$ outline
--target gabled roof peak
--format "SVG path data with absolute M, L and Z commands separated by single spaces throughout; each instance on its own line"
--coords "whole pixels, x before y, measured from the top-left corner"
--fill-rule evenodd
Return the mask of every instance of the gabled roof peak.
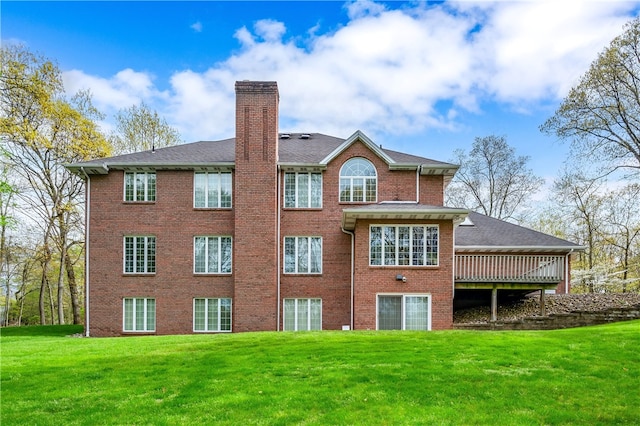
M 374 142 L 361 131 L 357 130 L 339 146 L 322 160 L 321 160 L 319 164 L 326 165 L 353 144 L 358 141 L 362 143 L 366 146 L 380 158 L 388 164 L 392 164 L 396 162 L 387 154 L 382 150 L 381 146 L 376 145 Z

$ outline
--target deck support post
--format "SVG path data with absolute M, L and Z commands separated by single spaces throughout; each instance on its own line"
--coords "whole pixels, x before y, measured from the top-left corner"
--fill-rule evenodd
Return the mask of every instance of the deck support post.
M 492 290 L 491 299 L 491 322 L 493 322 L 497 321 L 497 286 L 493 286 Z
M 545 297 L 545 290 L 544 288 L 540 290 L 540 315 L 542 316 L 546 316 Z

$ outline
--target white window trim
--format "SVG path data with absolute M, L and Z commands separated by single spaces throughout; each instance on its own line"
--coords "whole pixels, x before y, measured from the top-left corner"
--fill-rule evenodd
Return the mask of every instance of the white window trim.
M 285 187 L 283 193 L 284 198 L 283 203 L 284 208 L 289 209 L 322 209 L 323 203 L 323 174 L 318 172 L 285 172 L 285 177 L 284 181 Z M 307 195 L 308 205 L 304 206 L 299 206 L 299 187 L 298 176 L 303 174 L 308 176 L 307 191 Z M 286 206 L 286 175 L 289 174 L 294 175 L 294 190 L 295 194 L 294 198 L 295 200 L 294 206 Z M 312 192 L 312 175 L 320 175 L 320 206 L 311 206 Z
M 287 275 L 322 275 L 323 267 L 323 237 L 315 235 L 313 236 L 300 235 L 295 236 L 285 236 L 283 239 L 283 247 L 282 251 L 283 255 L 283 273 Z M 307 264 L 311 270 L 311 256 L 312 258 L 311 248 L 312 244 L 310 239 L 315 238 L 320 239 L 320 258 L 318 263 L 320 267 L 318 272 L 299 272 L 298 255 L 298 238 L 308 238 L 308 246 L 307 255 L 308 253 Z M 293 238 L 295 242 L 295 252 L 294 256 L 295 260 L 295 271 L 291 272 L 286 272 L 286 242 L 288 238 Z
M 426 297 L 428 301 L 428 305 L 427 326 L 427 331 L 431 331 L 432 327 L 432 295 L 428 293 L 376 293 L 376 330 L 380 330 L 379 325 L 379 300 L 380 296 L 400 296 L 402 302 L 401 306 L 402 312 L 402 330 L 406 330 L 406 298 L 411 297 Z
M 195 297 L 193 300 L 193 333 L 231 333 L 233 329 L 233 302 L 232 298 L 226 297 Z M 208 324 L 208 305 L 211 300 L 216 300 L 218 304 L 218 326 L 219 326 L 217 330 L 210 330 L 206 329 Z M 220 330 L 221 320 L 221 313 L 220 304 L 222 299 L 228 299 L 230 303 L 230 326 L 229 330 Z M 205 317 L 204 322 L 205 326 L 205 330 L 197 330 L 195 326 L 196 324 L 196 300 L 205 300 L 206 305 L 205 310 Z
M 193 275 L 231 275 L 233 271 L 233 240 L 232 236 L 228 235 L 199 235 L 193 237 Z M 209 256 L 208 254 L 209 246 L 208 242 L 210 238 L 218 238 L 218 251 L 219 255 L 217 260 L 218 264 L 218 272 L 211 272 L 207 271 L 201 272 L 196 271 L 196 238 L 206 238 L 205 249 L 205 255 L 206 269 L 209 269 L 209 262 L 208 264 Z M 230 268 L 229 272 L 220 272 L 222 268 L 222 258 L 221 254 L 222 244 L 222 238 L 229 238 L 231 243 L 231 251 Z
M 197 209 L 223 209 L 228 210 L 233 208 L 233 176 L 231 172 L 194 172 L 193 185 L 193 207 Z M 222 181 L 221 177 L 218 181 L 218 207 L 208 207 L 209 201 L 209 184 L 208 175 L 211 174 L 216 174 L 220 177 L 223 175 L 227 175 L 231 178 L 230 185 L 229 193 L 230 197 L 230 206 L 221 206 L 222 196 Z M 205 175 L 204 202 L 205 206 L 196 206 L 196 179 L 197 175 Z
M 157 177 L 156 172 L 135 172 L 125 171 L 124 175 L 123 188 L 123 201 L 129 203 L 155 203 L 157 196 Z M 137 192 L 136 190 L 137 178 L 136 180 L 137 175 L 145 175 L 144 182 L 144 200 L 136 200 L 135 197 Z M 153 200 L 149 200 L 149 185 L 148 178 L 151 173 L 156 177 L 156 186 Z M 133 200 L 126 200 L 127 190 L 127 175 L 133 175 Z
M 307 300 L 307 310 L 308 314 L 307 319 L 307 327 L 306 331 L 322 331 L 323 311 L 323 306 L 322 299 L 317 297 L 300 297 L 298 298 L 284 298 L 282 304 L 283 302 L 283 331 L 299 331 L 298 316 L 298 310 L 299 300 Z M 311 300 L 320 300 L 320 330 L 311 330 Z M 286 330 L 285 327 L 286 309 L 286 305 L 285 300 L 295 300 L 294 311 L 294 315 L 295 321 L 294 330 Z
M 377 203 L 378 197 L 378 178 L 377 169 L 373 163 L 368 159 L 364 157 L 353 157 L 348 160 L 341 166 L 338 178 L 338 202 L 343 203 Z M 372 167 L 375 173 L 375 176 L 365 176 L 343 175 L 343 170 L 348 163 L 352 160 L 357 160 L 355 159 L 363 160 L 369 163 Z M 363 179 L 363 200 L 355 201 L 353 199 L 354 192 L 353 189 L 353 179 Z M 375 180 L 375 200 L 366 200 L 367 180 Z M 349 179 L 349 200 L 341 200 L 341 183 L 343 179 Z
M 140 297 L 124 297 L 122 300 L 123 314 L 122 316 L 123 332 L 130 333 L 147 333 L 156 331 L 157 309 L 157 304 L 155 298 Z M 132 313 L 133 316 L 132 321 L 134 328 L 136 323 L 136 300 L 140 300 L 140 299 L 144 300 L 144 306 L 142 315 L 144 319 L 144 330 L 134 330 L 136 329 L 128 330 L 125 328 L 126 322 L 126 313 L 125 300 L 132 300 L 132 304 L 133 308 Z M 147 324 L 147 303 L 149 300 L 153 300 L 155 309 L 153 328 L 149 328 L 149 324 Z
M 155 275 L 157 270 L 157 240 L 155 236 L 151 235 L 125 235 L 123 238 L 123 274 L 130 275 Z M 139 239 L 144 239 L 144 271 L 140 272 L 136 271 L 136 241 Z M 134 238 L 133 269 L 133 271 L 126 271 L 126 238 Z M 148 246 L 149 238 L 153 238 L 155 241 L 155 252 L 154 271 L 149 272 L 148 269 L 149 265 L 148 264 L 149 259 Z
M 399 267 L 418 268 L 435 268 L 440 266 L 439 261 L 441 248 L 440 241 L 440 226 L 436 224 L 372 224 L 369 227 L 369 267 L 388 267 L 395 268 Z M 438 233 L 437 244 L 437 255 L 435 264 L 431 264 L 415 265 L 411 264 L 413 257 L 413 238 L 411 237 L 409 241 L 409 247 L 410 263 L 407 265 L 402 265 L 398 264 L 399 254 L 398 234 L 397 229 L 400 227 L 409 227 L 411 236 L 413 235 L 412 229 L 415 227 L 430 228 L 428 227 L 436 228 Z M 395 255 L 396 263 L 390 265 L 384 263 L 385 257 L 384 244 L 381 253 L 382 257 L 380 265 L 372 264 L 371 249 L 371 228 L 374 227 L 392 227 L 396 228 L 395 237 Z M 426 260 L 427 253 L 425 249 L 424 255 Z M 383 231 L 382 239 L 384 242 L 384 229 Z

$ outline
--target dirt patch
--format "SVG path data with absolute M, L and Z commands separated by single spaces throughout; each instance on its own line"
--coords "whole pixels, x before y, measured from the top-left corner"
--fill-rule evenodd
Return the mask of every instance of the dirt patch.
M 640 293 L 608 293 L 604 294 L 590 294 L 546 295 L 546 315 L 575 312 L 599 312 L 609 309 L 629 307 L 640 304 Z M 498 305 L 498 320 L 503 321 L 515 321 L 523 318 L 540 316 L 539 295 L 535 295 L 516 302 Z M 485 323 L 490 321 L 490 305 L 471 308 L 454 311 L 454 323 Z

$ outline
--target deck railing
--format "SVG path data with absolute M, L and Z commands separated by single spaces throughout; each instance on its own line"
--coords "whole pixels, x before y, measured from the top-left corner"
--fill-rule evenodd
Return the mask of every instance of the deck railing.
M 455 282 L 490 282 L 513 283 L 550 283 L 563 281 L 564 275 L 564 256 L 546 255 L 497 255 L 459 254 L 455 257 Z

